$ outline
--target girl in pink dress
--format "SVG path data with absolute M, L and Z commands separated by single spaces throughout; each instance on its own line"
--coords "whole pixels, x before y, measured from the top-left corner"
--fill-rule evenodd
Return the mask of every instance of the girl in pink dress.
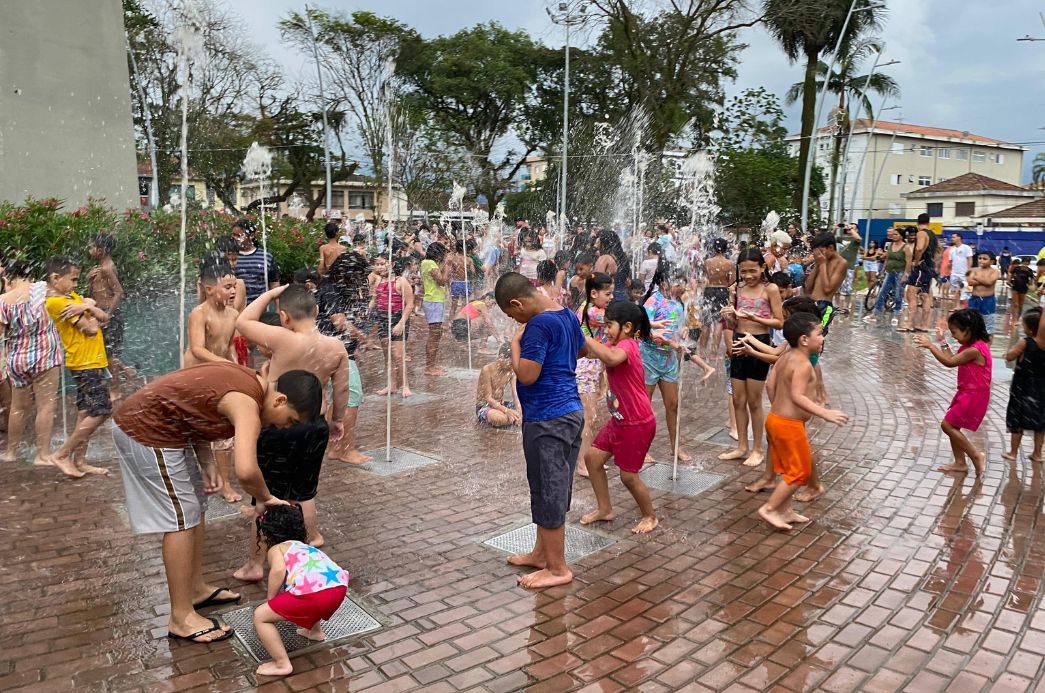
M 941 337 L 940 344 L 935 344 L 923 335 L 915 336 L 916 346 L 928 349 L 939 362 L 948 367 L 958 367 L 957 390 L 940 427 L 949 438 L 954 458 L 954 464 L 941 466 L 937 470 L 945 472 L 968 473 L 966 456 L 972 461 L 977 477 L 982 476 L 985 466 L 985 453 L 976 449 L 961 429 L 977 431 L 984 417 L 989 404 L 992 375 L 992 359 L 988 342 L 990 338 L 981 314 L 973 309 L 961 309 L 948 316 L 948 327 L 952 335 L 961 346 L 956 353 L 952 353 Z

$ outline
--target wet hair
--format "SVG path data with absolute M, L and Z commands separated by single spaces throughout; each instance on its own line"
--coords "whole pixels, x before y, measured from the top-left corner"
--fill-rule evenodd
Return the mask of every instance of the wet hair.
M 290 318 L 297 320 L 310 318 L 314 317 L 316 306 L 315 296 L 302 284 L 295 283 L 288 286 L 279 298 L 279 308 L 281 312 L 285 312 Z
M 511 344 L 507 342 L 500 344 L 497 353 L 497 359 L 507 359 L 511 357 Z
M 591 331 L 588 315 L 588 310 L 591 303 L 591 291 L 602 290 L 614 285 L 614 279 L 607 274 L 600 272 L 591 272 L 585 277 L 584 300 L 582 310 L 582 323 L 588 328 L 589 334 Z
M 200 282 L 205 285 L 212 286 L 216 284 L 222 278 L 228 276 L 235 276 L 230 264 L 224 253 L 213 251 L 204 256 L 200 263 L 199 270 Z
M 446 257 L 448 251 L 445 245 L 437 241 L 429 244 L 426 250 L 425 259 L 440 262 Z
M 570 263 L 571 253 L 567 250 L 559 250 L 554 256 L 554 263 L 558 269 L 566 269 Z
M 662 247 L 659 242 L 651 242 L 646 248 L 646 253 L 649 254 L 658 256 L 658 257 L 662 255 Z
M 728 250 L 728 241 L 724 238 L 716 238 L 712 243 L 712 248 L 715 253 L 721 254 L 725 254 Z
M 264 312 L 258 321 L 266 325 L 276 327 L 283 327 L 278 313 L 272 312 Z
M 324 233 L 327 239 L 334 239 L 338 236 L 340 232 L 340 228 L 338 224 L 334 222 L 328 222 L 324 227 Z
M 770 282 L 782 289 L 791 288 L 793 284 L 791 275 L 787 272 L 783 271 L 772 273 L 770 277 Z
M 644 304 L 663 283 L 671 281 L 674 270 L 673 265 L 665 259 L 664 255 L 659 255 L 656 269 L 647 289 L 641 301 Z
M 822 319 L 822 314 L 815 300 L 807 296 L 794 296 L 783 301 L 782 306 L 783 310 L 789 315 L 793 315 L 797 313 L 805 313 L 813 315 L 818 319 Z
M 669 228 L 667 224 L 661 223 L 662 224 L 657 224 L 656 228 L 658 232 L 665 233 L 669 233 Z
M 234 222 L 232 228 L 235 229 L 242 229 L 246 235 L 252 239 L 256 237 L 257 231 L 255 224 L 250 220 L 245 218 L 241 218 Z
M 1043 313 L 1042 308 L 1036 307 L 1024 312 L 1021 318 L 1023 324 L 1029 332 L 1036 333 L 1039 329 L 1041 318 Z
M 293 370 L 282 374 L 275 383 L 275 390 L 287 398 L 287 404 L 306 422 L 314 422 L 320 418 L 323 395 L 323 389 L 317 377 L 308 371 L 300 370 Z
M 575 265 L 594 265 L 596 261 L 596 258 L 594 254 L 589 252 L 583 252 L 577 256 L 575 261 Z
M 631 323 L 635 329 L 635 336 L 644 341 L 652 341 L 652 330 L 647 312 L 640 306 L 627 301 L 615 301 L 608 306 L 605 313 L 605 322 L 615 322 L 622 326 L 626 323 Z
M 4 272 L 9 279 L 24 279 L 28 280 L 33 278 L 33 273 L 31 265 L 27 262 L 22 260 L 13 260 L 7 264 Z
M 920 213 L 917 218 L 917 224 L 930 224 L 930 217 L 928 213 Z
M 306 267 L 296 271 L 293 276 L 292 283 L 303 285 L 310 281 L 318 285 L 319 281 L 319 276 L 317 271 Z
M 62 277 L 68 274 L 74 269 L 80 266 L 67 256 L 60 256 L 56 255 L 49 258 L 45 261 L 43 268 L 43 272 L 45 279 L 49 281 L 52 275 L 56 275 Z
M 791 315 L 784 321 L 783 328 L 783 334 L 789 345 L 793 348 L 797 348 L 801 337 L 810 335 L 814 331 L 815 327 L 821 324 L 821 319 L 818 317 L 805 312 L 798 312 Z
M 762 268 L 763 272 L 762 282 L 768 282 L 770 278 L 769 272 L 763 255 L 760 249 L 752 246 L 744 249 L 739 254 L 736 263 L 736 283 L 740 284 L 740 265 L 744 262 L 748 261 L 755 262 Z
M 301 507 L 295 504 L 290 505 L 280 505 L 268 508 L 265 513 L 256 518 L 256 524 L 258 540 L 270 548 L 287 541 L 307 542 L 307 532 Z
M 536 273 L 538 281 L 543 284 L 550 283 L 555 281 L 558 269 L 555 263 L 549 260 L 545 260 L 538 263 L 536 267 Z
M 510 301 L 532 296 L 537 290 L 526 277 L 516 272 L 509 272 L 502 275 L 497 281 L 495 287 L 495 296 L 498 306 L 503 310 L 510 305 Z
M 813 238 L 810 244 L 811 249 L 825 248 L 827 247 L 836 248 L 837 246 L 837 239 L 832 233 L 822 233 Z
M 622 276 L 630 277 L 632 273 L 630 263 L 627 255 L 624 251 L 619 237 L 611 230 L 607 229 L 603 229 L 598 235 L 596 239 L 600 248 L 599 252 L 612 256 L 616 261 L 618 268 L 618 273 Z
M 994 253 L 989 250 L 981 250 L 976 253 L 977 257 L 983 255 L 987 256 L 990 262 L 992 263 L 996 260 Z
M 978 341 L 989 342 L 991 338 L 986 328 L 982 315 L 978 310 L 966 308 L 957 310 L 948 317 L 947 322 L 949 326 L 958 328 L 969 333 L 970 337 L 970 344 Z
M 240 248 L 239 245 L 232 236 L 225 235 L 217 238 L 214 245 L 215 249 L 223 253 L 238 253 Z
M 90 237 L 89 245 L 101 251 L 107 256 L 111 256 L 116 246 L 116 237 L 112 234 L 104 232 L 99 232 Z
M 361 291 L 367 288 L 367 277 L 369 265 L 365 257 L 357 251 L 349 250 L 340 254 L 331 265 L 328 275 L 324 283 L 333 283 L 347 289 Z

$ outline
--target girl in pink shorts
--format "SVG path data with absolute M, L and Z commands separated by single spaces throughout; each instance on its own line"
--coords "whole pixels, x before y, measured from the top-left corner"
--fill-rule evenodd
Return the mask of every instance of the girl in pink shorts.
M 624 301 L 610 304 L 605 313 L 606 331 L 609 345 L 587 336 L 586 343 L 588 352 L 605 364 L 609 387 L 607 401 L 611 418 L 600 430 L 592 443 L 585 460 L 593 490 L 599 507 L 581 518 L 582 525 L 614 518 L 605 466 L 612 456 L 619 470 L 620 478 L 637 503 L 642 517 L 639 523 L 631 530 L 635 533 L 647 533 L 658 525 L 648 490 L 639 476 L 644 460 L 656 433 L 656 422 L 649 397 L 646 393 L 644 368 L 638 340 L 651 340 L 651 330 L 648 316 L 644 308 Z
M 281 621 L 289 621 L 299 626 L 296 633 L 306 639 L 319 641 L 325 638 L 319 622 L 331 618 L 345 599 L 349 575 L 322 551 L 305 543 L 307 535 L 301 508 L 296 505 L 281 505 L 269 509 L 257 519 L 258 536 L 267 545 L 270 568 L 268 583 L 268 601 L 255 610 L 253 620 L 258 636 L 273 661 L 259 665 L 255 673 L 265 676 L 287 676 L 294 670 L 275 624 Z

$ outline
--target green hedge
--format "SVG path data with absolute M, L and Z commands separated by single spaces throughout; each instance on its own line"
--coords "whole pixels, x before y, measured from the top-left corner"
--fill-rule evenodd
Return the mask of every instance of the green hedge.
M 92 265 L 87 249 L 90 237 L 97 232 L 108 232 L 116 235 L 117 243 L 113 257 L 125 286 L 130 290 L 154 278 L 174 276 L 178 271 L 180 216 L 178 212 L 127 210 L 122 213 L 94 201 L 75 210 L 64 212 L 60 199 L 29 199 L 21 205 L 0 202 L 0 249 L 4 261 L 23 258 L 39 268 L 51 255 L 66 255 L 88 267 Z M 286 217 L 280 220 L 266 214 L 268 250 L 273 254 L 282 278 L 287 281 L 297 269 L 318 264 L 318 245 L 325 241 L 322 231 L 323 221 L 307 222 Z M 187 276 L 193 279 L 198 261 L 213 245 L 214 239 L 229 234 L 236 217 L 224 212 L 209 210 L 190 210 L 187 219 Z M 260 226 L 258 215 L 247 215 L 252 219 Z

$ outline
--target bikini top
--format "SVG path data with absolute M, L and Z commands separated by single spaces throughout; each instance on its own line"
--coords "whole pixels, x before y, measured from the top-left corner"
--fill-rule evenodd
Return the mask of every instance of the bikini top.
M 736 299 L 736 310 L 748 312 L 756 316 L 766 319 L 772 318 L 772 312 L 768 298 L 765 297 L 764 293 L 754 298 L 749 298 L 741 296 L 738 288 Z

